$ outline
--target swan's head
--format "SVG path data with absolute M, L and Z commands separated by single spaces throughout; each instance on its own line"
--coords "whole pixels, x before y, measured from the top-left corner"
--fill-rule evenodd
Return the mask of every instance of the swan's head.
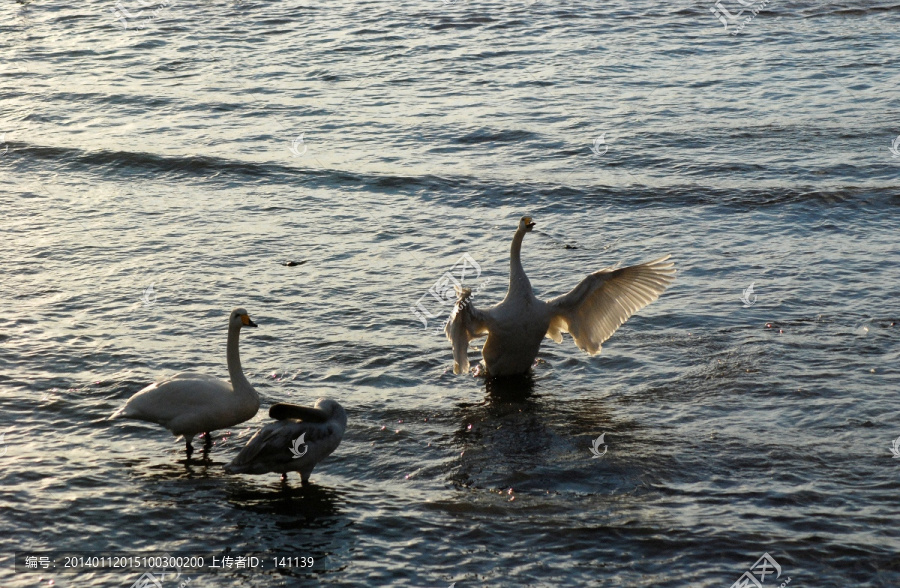
M 346 428 L 347 416 L 345 410 L 337 401 L 329 398 L 319 398 L 314 407 L 329 415 L 329 420 L 339 423 Z
M 520 219 L 518 230 L 528 232 L 532 230 L 535 224 L 530 216 L 525 216 Z
M 258 325 L 250 319 L 248 312 L 242 308 L 236 308 L 231 313 L 229 325 L 239 328 L 246 326 L 253 327 L 257 327 Z

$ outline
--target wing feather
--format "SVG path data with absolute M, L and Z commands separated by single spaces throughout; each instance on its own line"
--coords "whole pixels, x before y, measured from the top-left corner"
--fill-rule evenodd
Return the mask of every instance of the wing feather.
M 229 466 L 244 466 L 251 463 L 262 451 L 275 452 L 283 449 L 285 452 L 289 452 L 288 448 L 290 444 L 291 434 L 294 432 L 289 428 L 282 426 L 277 426 L 281 421 L 275 423 L 271 423 L 260 430 L 250 439 L 246 445 L 232 461 Z
M 454 361 L 454 374 L 466 373 L 469 369 L 468 352 L 468 343 L 473 339 L 488 334 L 485 314 L 474 307 L 471 301 L 472 291 L 466 287 L 457 291 L 458 297 L 445 328 L 445 333 L 452 344 Z
M 595 272 L 588 276 L 569 293 L 548 301 L 552 318 L 546 335 L 557 342 L 562 342 L 562 332 L 569 332 L 578 347 L 592 355 L 599 353 L 602 345 L 615 331 L 635 313 L 658 298 L 674 278 L 676 270 L 668 255 L 659 259 L 642 264 L 618 269 L 608 268 Z

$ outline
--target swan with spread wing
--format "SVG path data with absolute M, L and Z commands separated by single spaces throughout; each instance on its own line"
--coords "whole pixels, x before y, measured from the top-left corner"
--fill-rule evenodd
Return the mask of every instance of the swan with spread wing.
M 652 261 L 630 267 L 602 269 L 589 275 L 569 293 L 547 301 L 538 300 L 521 263 L 521 248 L 524 236 L 536 226 L 531 217 L 521 218 L 511 246 L 509 287 L 505 299 L 497 305 L 484 310 L 477 309 L 471 302 L 471 290 L 464 288 L 459 291 L 456 303 L 444 330 L 453 347 L 454 373 L 468 372 L 468 344 L 473 338 L 488 335 L 481 353 L 488 377 L 524 374 L 532 367 L 544 336 L 562 343 L 562 333 L 569 332 L 578 347 L 592 355 L 600 354 L 601 346 L 626 320 L 643 307 L 656 300 L 673 280 L 676 270 L 668 255 Z

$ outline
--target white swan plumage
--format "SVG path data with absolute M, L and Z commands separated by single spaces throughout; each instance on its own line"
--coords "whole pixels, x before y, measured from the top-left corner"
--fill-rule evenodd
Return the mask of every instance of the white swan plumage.
M 314 408 L 285 403 L 274 404 L 268 414 L 277 421 L 270 423 L 257 432 L 235 458 L 224 468 L 231 473 L 260 474 L 272 472 L 282 473 L 282 480 L 286 480 L 287 472 L 296 471 L 300 473 L 302 484 L 307 484 L 314 467 L 337 449 L 343 437 L 347 422 L 347 416 L 343 407 L 334 399 L 318 398 Z M 303 446 L 302 452 L 298 446 Z
M 590 274 L 569 293 L 547 301 L 539 300 L 534 294 L 521 262 L 521 246 L 525 234 L 533 229 L 535 223 L 527 216 L 521 219 L 511 245 L 509 289 L 504 300 L 496 306 L 481 311 L 472 304 L 471 290 L 464 288 L 458 291 L 458 297 L 444 330 L 453 347 L 454 373 L 468 372 L 468 344 L 473 338 L 488 335 L 482 350 L 484 365 L 488 376 L 506 376 L 526 373 L 532 366 L 545 335 L 560 344 L 564 332 L 570 333 L 578 347 L 592 355 L 600 353 L 601 346 L 629 317 L 648 304 L 656 300 L 673 280 L 676 271 L 668 255 L 643 264 L 621 268 L 606 268 Z
M 149 385 L 132 396 L 125 405 L 110 417 L 134 419 L 152 422 L 161 425 L 176 435 L 183 435 L 186 440 L 186 450 L 189 459 L 193 453 L 192 438 L 199 433 L 207 433 L 207 441 L 211 431 L 230 427 L 250 419 L 257 413 L 260 403 L 259 395 L 246 378 L 242 370 L 239 354 L 239 334 L 242 327 L 257 327 L 243 308 L 235 308 L 229 318 L 226 354 L 230 383 L 206 374 L 186 372 L 180 373 Z

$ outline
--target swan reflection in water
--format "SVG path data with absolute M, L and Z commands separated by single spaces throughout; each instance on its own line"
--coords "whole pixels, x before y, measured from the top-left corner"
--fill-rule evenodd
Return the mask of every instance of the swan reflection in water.
M 450 479 L 458 485 L 471 488 L 534 491 L 567 491 L 598 475 L 597 462 L 591 463 L 590 440 L 604 432 L 621 429 L 624 423 L 617 423 L 605 400 L 581 397 L 572 399 L 564 398 L 560 390 L 548 390 L 548 385 L 553 386 L 553 380 L 526 375 L 485 379 L 485 399 L 479 403 L 459 405 L 457 413 L 458 425 L 453 437 L 460 459 Z

